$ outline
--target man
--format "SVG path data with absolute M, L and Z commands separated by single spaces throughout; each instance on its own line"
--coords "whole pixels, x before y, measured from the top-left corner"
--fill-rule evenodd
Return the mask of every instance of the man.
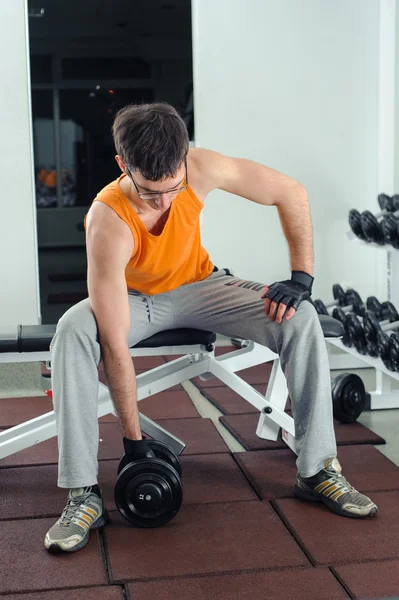
M 370 499 L 356 491 L 343 477 L 336 455 L 328 358 L 324 339 L 316 311 L 308 299 L 312 290 L 313 254 L 312 229 L 307 193 L 299 183 L 269 168 L 248 160 L 231 158 L 205 149 L 190 149 L 185 123 L 168 103 L 125 107 L 116 116 L 113 133 L 121 175 L 98 194 L 86 218 L 89 298 L 72 307 L 60 320 L 52 344 L 53 397 L 59 445 L 59 469 L 58 486 L 69 489 L 67 504 L 61 516 L 44 538 L 48 551 L 76 551 L 87 543 L 90 529 L 103 526 L 108 518 L 97 481 L 98 469 L 97 455 L 99 438 L 97 412 L 98 366 L 102 359 L 109 386 L 122 431 L 125 450 L 137 457 L 144 456 L 147 448 L 140 431 L 136 393 L 136 378 L 128 348 L 162 330 L 187 327 L 214 331 L 228 336 L 249 339 L 269 347 L 280 356 L 293 406 L 298 454 L 294 495 L 305 500 L 322 501 L 334 512 L 351 518 L 376 515 L 377 507 Z M 199 221 L 204 202 L 211 191 L 218 188 L 266 206 L 276 206 L 290 251 L 292 277 L 264 288 L 263 294 L 214 266 L 201 244 Z

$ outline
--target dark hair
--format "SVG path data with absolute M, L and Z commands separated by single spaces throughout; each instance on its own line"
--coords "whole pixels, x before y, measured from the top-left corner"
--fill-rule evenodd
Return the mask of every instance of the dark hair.
M 175 177 L 187 154 L 189 147 L 189 138 L 186 125 L 173 106 L 166 103 L 156 103 L 152 104 L 129 105 L 121 109 L 117 114 L 114 121 L 112 131 L 116 150 L 130 170 L 138 170 L 147 181 L 160 181 L 170 177 Z

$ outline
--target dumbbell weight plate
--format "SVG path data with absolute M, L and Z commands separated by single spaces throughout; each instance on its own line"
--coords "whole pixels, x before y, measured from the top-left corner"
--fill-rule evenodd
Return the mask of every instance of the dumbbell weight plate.
M 345 315 L 345 321 L 344 325 L 346 338 L 354 345 L 358 353 L 365 355 L 368 353 L 368 348 L 366 339 L 364 333 L 363 327 L 356 315 L 350 313 Z
M 375 297 L 371 296 L 369 297 L 368 297 L 366 301 L 366 305 L 367 309 L 372 311 L 376 315 L 378 320 L 381 320 L 383 316 L 382 306 L 378 299 Z
M 391 364 L 394 371 L 399 371 L 399 338 L 397 334 L 398 333 L 392 333 L 389 339 L 389 351 L 391 360 Z
M 353 342 L 348 335 L 345 325 L 347 313 L 344 312 L 342 308 L 338 307 L 333 310 L 332 317 L 342 323 L 344 327 L 344 334 L 342 337 L 342 341 L 344 345 L 348 347 L 352 347 L 353 343 Z
M 313 303 L 318 314 L 330 316 L 329 315 L 328 311 L 323 301 L 319 299 L 315 299 Z
M 344 373 L 337 376 L 332 382 L 332 394 L 334 418 L 343 423 L 351 423 L 356 421 L 365 408 L 366 396 L 365 388 L 362 380 L 358 375 Z
M 363 302 L 360 296 L 357 291 L 353 289 L 348 289 L 345 295 L 345 306 L 352 305 L 352 312 L 362 317 L 365 311 Z
M 181 464 L 178 458 L 168 445 L 162 442 L 155 440 L 147 440 L 149 446 L 154 453 L 155 457 L 166 462 L 172 466 L 176 470 L 180 477 L 182 476 L 182 471 Z M 122 470 L 129 462 L 125 454 L 121 458 L 118 468 L 118 475 Z
M 381 227 L 376 218 L 370 211 L 367 210 L 362 213 L 360 218 L 361 222 L 361 226 L 365 236 L 368 242 L 373 242 L 379 245 L 384 245 L 385 243 L 384 236 Z
M 349 210 L 349 215 L 348 219 L 350 227 L 354 234 L 360 239 L 364 241 L 368 241 L 363 231 L 361 223 L 361 215 L 359 211 L 355 209 Z
M 384 210 L 393 211 L 393 198 L 387 195 L 388 194 L 381 193 L 380 195 L 379 193 L 377 200 L 381 210 Z
M 363 320 L 363 329 L 366 339 L 369 344 L 377 344 L 377 334 L 381 329 L 379 322 L 375 314 L 367 310 Z
M 378 355 L 388 370 L 395 371 L 392 360 L 391 355 L 391 351 L 389 341 L 389 337 L 386 333 L 379 331 L 376 338 L 377 348 Z
M 333 298 L 338 301 L 340 305 L 342 304 L 345 298 L 345 293 L 341 285 L 339 284 L 334 284 L 333 287 Z
M 182 503 L 183 495 L 181 479 L 175 469 L 160 459 L 145 459 L 127 464 L 120 473 L 115 486 L 114 497 L 117 508 L 124 518 L 135 526 L 142 527 L 158 527 L 167 523 L 178 513 Z
M 392 245 L 395 249 L 399 249 L 399 244 L 398 215 L 396 217 L 392 214 L 385 216 L 382 220 L 380 225 L 384 236 L 385 243 Z
M 387 319 L 391 322 L 399 321 L 399 315 L 395 307 L 391 302 L 388 301 L 383 303 L 382 302 L 381 307 L 382 311 L 384 320 Z

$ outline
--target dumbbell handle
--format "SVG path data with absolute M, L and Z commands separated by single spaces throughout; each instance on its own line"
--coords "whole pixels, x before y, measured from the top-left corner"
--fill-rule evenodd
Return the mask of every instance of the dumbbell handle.
M 334 301 L 332 301 L 326 304 L 324 304 L 326 308 L 336 307 L 340 307 L 341 308 L 347 312 L 349 312 L 354 309 L 352 304 L 348 305 L 345 305 L 341 306 L 337 300 Z
M 381 225 L 386 216 L 387 217 L 391 217 L 398 218 L 399 216 L 399 210 L 398 210 L 394 212 L 384 211 L 387 213 L 384 215 L 384 219 L 380 222 Z
M 344 313 L 348 313 L 353 312 L 354 306 L 355 305 L 336 306 L 338 305 L 334 304 L 334 308 L 341 308 L 341 311 L 342 309 Z M 331 308 L 331 306 L 326 305 L 325 304 L 326 308 Z M 330 317 L 331 315 L 333 313 L 330 313 Z
M 395 322 L 390 322 L 386 324 L 383 325 L 380 323 L 381 330 L 384 332 L 386 331 L 399 329 L 399 321 L 393 321 Z
M 374 215 L 374 216 L 377 220 L 379 217 L 385 216 L 389 214 L 394 214 L 389 211 L 385 209 L 375 214 Z

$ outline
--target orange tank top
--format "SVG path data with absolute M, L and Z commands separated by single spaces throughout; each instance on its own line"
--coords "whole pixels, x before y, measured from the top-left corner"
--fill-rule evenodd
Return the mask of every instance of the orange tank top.
M 214 267 L 207 252 L 201 245 L 200 226 L 200 215 L 203 205 L 192 190 L 190 186 L 173 199 L 168 218 L 161 234 L 156 237 L 148 231 L 120 187 L 119 182 L 123 175 L 102 189 L 93 201 L 103 202 L 115 211 L 118 215 L 130 228 L 134 239 L 134 250 L 125 271 L 125 275 L 128 289 L 136 290 L 147 295 L 159 294 L 171 291 L 185 284 L 203 280 L 211 274 Z

